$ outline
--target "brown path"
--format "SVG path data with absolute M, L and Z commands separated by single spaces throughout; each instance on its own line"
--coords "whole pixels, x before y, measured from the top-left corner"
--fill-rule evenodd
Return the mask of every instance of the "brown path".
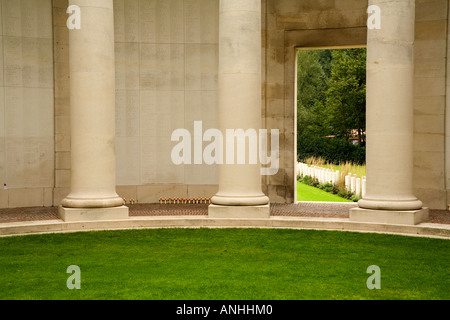
M 296 204 L 271 204 L 271 216 L 312 217 L 349 218 L 349 208 L 358 206 L 354 204 L 324 203 L 303 202 Z M 187 215 L 206 216 L 208 212 L 208 204 L 135 204 L 133 205 L 128 205 L 130 209 L 130 216 L 136 217 L 139 216 L 166 216 Z M 56 207 L 36 207 L 32 208 L 0 209 L 0 223 L 31 221 L 59 220 Z M 440 210 L 430 210 L 430 218 L 428 222 L 433 223 L 450 224 L 450 211 Z

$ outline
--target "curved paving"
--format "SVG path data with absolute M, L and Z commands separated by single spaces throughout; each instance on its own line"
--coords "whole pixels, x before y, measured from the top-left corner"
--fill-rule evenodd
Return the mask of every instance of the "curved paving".
M 357 207 L 357 205 L 352 203 L 335 203 L 313 202 L 301 202 L 297 204 L 271 204 L 271 216 L 302 217 L 344 218 L 349 218 L 349 209 L 353 207 Z M 149 216 L 207 216 L 208 212 L 208 204 L 134 204 L 128 206 L 130 209 L 130 217 Z M 0 223 L 34 221 L 59 220 L 58 211 L 57 207 L 35 207 L 31 208 L 0 209 Z M 442 210 L 430 210 L 430 216 L 429 223 L 450 224 L 450 211 Z

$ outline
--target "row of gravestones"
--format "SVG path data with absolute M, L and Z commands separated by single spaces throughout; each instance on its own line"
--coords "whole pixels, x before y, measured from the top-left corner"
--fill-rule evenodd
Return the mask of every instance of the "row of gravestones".
M 299 162 L 297 166 L 297 175 L 304 176 L 310 176 L 318 180 L 321 184 L 327 183 L 338 184 L 341 178 L 341 174 L 339 170 L 333 171 L 333 170 L 320 167 L 316 166 L 310 166 L 304 163 Z M 364 197 L 366 192 L 366 177 L 358 178 L 356 174 L 348 173 L 344 178 L 345 188 L 359 197 Z

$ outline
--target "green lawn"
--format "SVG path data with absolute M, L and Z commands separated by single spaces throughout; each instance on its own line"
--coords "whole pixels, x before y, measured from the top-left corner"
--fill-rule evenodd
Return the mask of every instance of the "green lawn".
M 336 202 L 353 202 L 343 198 L 332 194 L 311 186 L 298 182 L 297 183 L 297 201 L 313 201 Z
M 374 234 L 304 230 L 252 229 L 154 229 L 94 232 L 4 238 L 0 238 L 0 299 L 188 299 L 230 300 L 235 299 L 269 300 L 286 299 L 290 300 L 307 299 L 449 299 L 450 240 L 446 240 Z M 81 290 L 68 290 L 65 283 L 70 275 L 65 272 L 70 265 L 78 265 L 81 270 Z M 370 265 L 379 265 L 381 272 L 381 289 L 368 290 L 366 283 L 369 276 L 366 272 Z

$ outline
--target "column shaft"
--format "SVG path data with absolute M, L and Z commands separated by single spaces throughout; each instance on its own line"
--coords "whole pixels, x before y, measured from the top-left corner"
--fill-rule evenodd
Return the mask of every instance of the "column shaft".
M 227 129 L 239 129 L 256 131 L 257 137 L 261 126 L 261 0 L 220 0 L 219 58 L 219 91 L 218 95 L 219 117 L 219 126 L 224 135 Z M 217 205 L 234 206 L 250 206 L 267 205 L 269 201 L 268 197 L 263 194 L 261 187 L 261 176 L 259 159 L 257 164 L 251 164 L 247 155 L 245 164 L 236 164 L 225 163 L 219 166 L 219 191 L 216 196 L 212 198 L 212 203 Z M 247 153 L 254 145 L 250 147 L 250 139 L 246 139 L 246 147 Z M 238 152 L 235 146 L 235 157 Z
M 387 221 L 397 214 L 393 211 L 421 210 L 423 204 L 413 194 L 413 122 L 414 62 L 413 53 L 415 21 L 415 0 L 371 0 L 368 5 L 378 5 L 381 10 L 381 29 L 368 30 L 367 61 L 367 157 L 366 165 L 367 181 L 366 195 L 359 202 L 359 208 L 372 210 L 369 215 L 382 217 L 373 210 L 385 210 Z M 361 211 L 353 210 L 355 218 Z
M 115 190 L 115 60 L 114 42 L 113 0 L 69 0 L 70 5 L 78 5 L 81 10 L 81 29 L 70 30 L 69 38 L 70 48 L 70 73 L 71 161 L 71 187 L 70 194 L 62 202 L 62 207 L 73 208 L 105 208 L 123 206 L 123 201 L 117 194 Z

